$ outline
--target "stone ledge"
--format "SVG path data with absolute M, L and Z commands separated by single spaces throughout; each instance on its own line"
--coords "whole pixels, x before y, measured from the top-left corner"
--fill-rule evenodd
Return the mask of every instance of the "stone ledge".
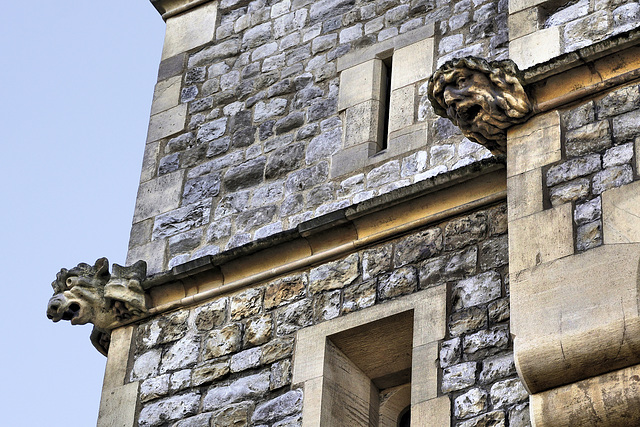
M 206 3 L 212 0 L 150 0 L 152 4 L 160 14 L 164 20 L 168 19 L 168 18 L 184 12 L 205 3 Z

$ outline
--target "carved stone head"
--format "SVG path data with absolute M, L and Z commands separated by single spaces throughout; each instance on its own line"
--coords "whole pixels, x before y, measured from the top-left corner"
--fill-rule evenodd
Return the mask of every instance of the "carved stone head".
M 93 266 L 82 263 L 69 270 L 63 268 L 56 276 L 56 280 L 51 283 L 55 293 L 49 301 L 47 308 L 47 317 L 55 322 L 62 320 L 70 321 L 74 325 L 92 323 L 95 327 L 91 339 L 97 349 L 105 354 L 111 325 L 117 322 L 138 316 L 146 311 L 146 305 L 145 294 L 141 284 L 146 276 L 146 263 L 142 260 L 129 267 L 124 267 L 113 264 L 113 274 L 109 273 L 109 261 L 105 258 L 99 258 Z
M 442 65 L 432 76 L 429 82 L 428 95 L 436 114 L 450 119 L 462 132 L 470 140 L 480 143 L 495 154 L 506 153 L 506 131 L 510 126 L 526 121 L 531 113 L 532 107 L 519 76 L 517 66 L 510 60 L 489 62 L 483 59 L 474 57 L 467 57 L 449 61 Z

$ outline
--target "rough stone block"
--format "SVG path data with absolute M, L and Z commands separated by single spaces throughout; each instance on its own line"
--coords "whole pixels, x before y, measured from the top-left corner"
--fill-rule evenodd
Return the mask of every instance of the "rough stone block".
M 217 10 L 217 2 L 210 2 L 178 15 L 169 18 L 166 22 L 166 28 L 165 37 L 162 55 L 162 60 L 166 59 L 204 44 L 213 40 L 215 35 Z
M 565 204 L 516 220 L 509 222 L 509 250 L 510 272 L 515 273 L 527 268 L 573 254 L 574 250 L 573 240 L 572 211 L 571 204 Z
M 544 62 L 557 56 L 561 53 L 560 48 L 560 36 L 559 27 L 552 27 L 541 30 L 511 41 L 509 45 L 510 58 L 523 70 L 540 63 Z
M 340 76 L 340 87 L 338 99 L 338 112 L 347 108 L 372 99 L 380 101 L 383 81 L 382 70 L 383 68 L 382 61 L 378 59 L 374 59 L 344 70 L 343 70 Z
M 617 188 L 606 191 L 602 193 L 602 209 L 604 244 L 640 242 L 640 199 L 640 180 L 636 182 Z
M 154 115 L 150 119 L 147 137 L 147 142 L 155 141 L 179 132 L 185 128 L 187 108 L 187 104 L 182 104 Z
M 429 38 L 395 50 L 393 54 L 393 69 L 391 79 L 391 89 L 392 91 L 428 78 L 432 73 L 433 68 L 434 44 L 433 38 Z
M 552 111 L 532 118 L 525 124 L 512 128 L 508 132 L 507 155 L 507 176 L 511 177 L 561 160 L 561 139 L 560 118 L 557 111 Z

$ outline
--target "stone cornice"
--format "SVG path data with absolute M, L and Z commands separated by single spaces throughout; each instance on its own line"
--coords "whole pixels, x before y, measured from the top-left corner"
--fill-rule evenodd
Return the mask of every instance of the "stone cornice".
M 176 15 L 184 12 L 200 5 L 212 1 L 210 0 L 150 0 L 152 4 L 161 15 L 164 20 Z

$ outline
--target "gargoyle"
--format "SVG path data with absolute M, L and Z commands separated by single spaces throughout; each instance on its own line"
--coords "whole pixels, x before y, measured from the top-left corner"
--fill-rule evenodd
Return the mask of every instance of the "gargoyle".
M 511 60 L 489 62 L 478 57 L 467 57 L 452 60 L 445 63 L 430 77 L 428 89 L 428 96 L 436 114 L 449 119 L 458 127 L 466 137 L 486 147 L 495 154 L 506 154 L 506 131 L 510 126 L 525 122 L 531 114 L 532 106 L 524 89 L 518 68 Z
M 140 261 L 127 268 L 113 263 L 113 273 L 109 273 L 109 261 L 105 258 L 99 258 L 93 266 L 82 262 L 70 270 L 62 268 L 52 283 L 54 294 L 49 301 L 47 308 L 47 317 L 55 322 L 62 320 L 67 320 L 74 324 L 80 324 L 92 323 L 94 327 L 91 337 L 92 344 L 103 354 L 107 354 L 110 339 L 110 329 L 115 322 L 126 320 L 139 316 L 147 311 L 146 304 L 146 296 L 141 284 L 146 276 L 146 262 Z

